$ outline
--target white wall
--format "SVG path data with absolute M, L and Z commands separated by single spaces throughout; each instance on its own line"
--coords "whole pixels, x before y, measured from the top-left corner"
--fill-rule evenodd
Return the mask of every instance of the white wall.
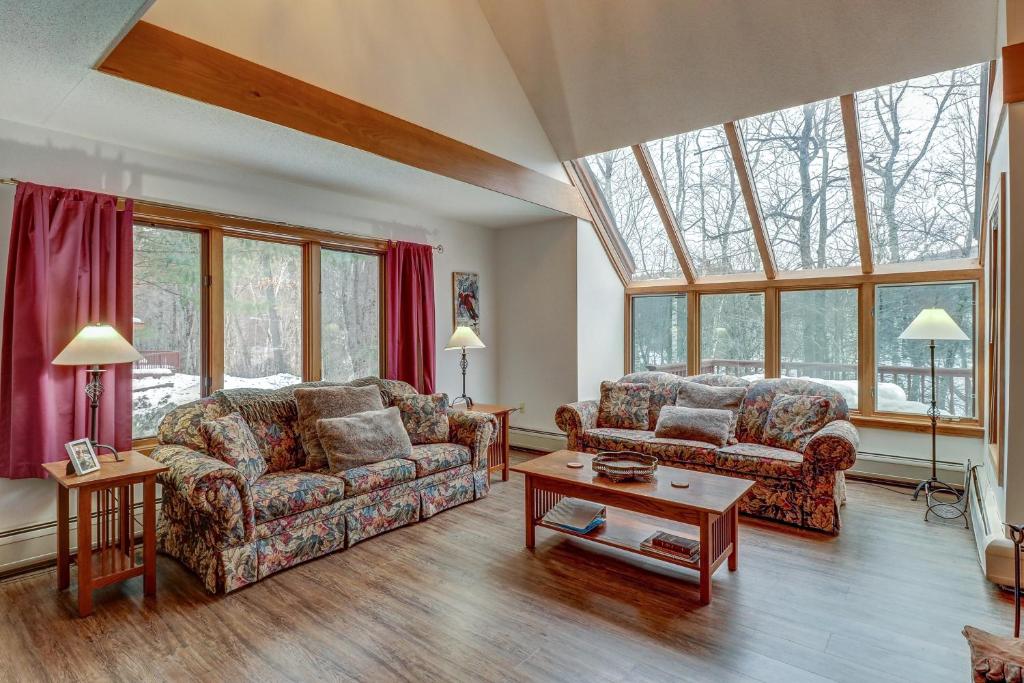
M 576 229 L 577 245 L 577 400 L 599 399 L 601 381 L 620 378 L 625 371 L 624 342 L 624 289 L 591 224 L 579 219 Z
M 497 278 L 495 272 L 495 235 L 493 231 L 437 219 L 407 209 L 296 184 L 230 166 L 214 165 L 149 153 L 0 120 L 0 177 L 12 177 L 47 184 L 92 190 L 331 230 L 444 245 L 444 253 L 435 255 L 437 389 L 457 396 L 461 390 L 457 353 L 442 350 L 451 332 L 451 272 L 468 271 L 480 273 L 482 324 L 481 334 L 489 348 L 473 355 L 467 391 L 479 401 L 496 401 L 499 343 L 497 339 Z M 53 483 L 43 480 L 0 480 L 0 532 L 55 520 Z M 0 539 L 0 571 L 9 562 L 31 558 L 35 552 L 53 552 L 52 530 L 43 530 L 44 539 L 26 546 L 24 537 Z M 14 188 L 0 185 L 0 291 L 3 285 Z

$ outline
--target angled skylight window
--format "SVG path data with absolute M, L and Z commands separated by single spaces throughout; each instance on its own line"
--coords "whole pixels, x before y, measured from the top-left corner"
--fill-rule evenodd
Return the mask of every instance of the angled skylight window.
M 848 266 L 860 263 L 840 100 L 833 98 L 749 118 L 739 123 L 766 230 L 778 267 L 783 270 L 791 270 Z
M 681 269 L 634 154 L 630 147 L 587 156 L 584 160 L 612 220 L 635 265 L 633 280 L 682 277 Z
M 979 202 L 982 162 L 978 154 L 982 97 L 987 91 L 987 65 L 964 67 L 861 92 L 856 94 L 874 260 L 882 264 L 975 256 L 978 250 Z
M 762 268 L 750 222 L 724 130 L 721 126 L 714 126 L 650 142 L 646 145 L 655 170 L 663 184 L 666 200 L 674 216 L 697 276 L 756 271 Z

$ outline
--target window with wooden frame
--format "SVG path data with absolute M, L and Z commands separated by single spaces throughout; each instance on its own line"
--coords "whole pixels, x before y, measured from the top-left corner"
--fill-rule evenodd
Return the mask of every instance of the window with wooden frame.
M 383 374 L 383 321 L 380 304 L 383 291 L 382 255 L 387 246 L 385 241 L 167 206 L 135 202 L 134 342 L 145 358 L 133 367 L 133 435 L 139 448 L 151 445 L 161 418 L 173 408 L 226 387 L 270 388 L 319 379 L 346 380 L 359 376 Z

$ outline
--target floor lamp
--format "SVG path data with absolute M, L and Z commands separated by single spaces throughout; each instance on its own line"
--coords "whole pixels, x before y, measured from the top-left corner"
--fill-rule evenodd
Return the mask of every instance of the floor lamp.
M 462 394 L 452 402 L 453 406 L 461 401 L 470 409 L 473 407 L 473 401 L 466 393 L 466 372 L 468 368 L 467 348 L 487 348 L 469 326 L 457 326 L 444 350 L 461 350 L 460 366 L 462 375 Z
M 133 362 L 144 357 L 110 325 L 101 323 L 93 323 L 84 327 L 52 361 L 53 365 L 88 366 L 87 373 L 89 380 L 85 388 L 90 407 L 89 438 L 95 450 L 102 448 L 112 451 L 117 461 L 122 460 L 114 447 L 98 444 L 98 411 L 103 389 L 101 377 L 104 370 L 99 366 L 118 363 Z
M 938 416 L 935 357 L 936 340 L 969 341 L 968 337 L 943 308 L 928 308 L 921 311 L 898 338 L 902 340 L 929 340 L 931 376 L 931 399 L 928 413 L 931 424 L 931 477 L 919 483 L 913 494 L 913 500 L 917 500 L 920 493 L 924 491 L 927 498 L 933 491 L 938 490 L 955 493 L 953 487 L 940 481 L 937 477 L 936 437 Z

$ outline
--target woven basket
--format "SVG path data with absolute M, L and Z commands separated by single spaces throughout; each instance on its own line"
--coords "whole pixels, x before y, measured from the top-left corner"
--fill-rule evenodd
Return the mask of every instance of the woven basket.
M 596 454 L 592 461 L 592 468 L 596 473 L 609 479 L 614 482 L 620 482 L 633 480 L 647 482 L 653 481 L 657 468 L 658 461 L 656 457 L 630 451 L 601 451 Z

